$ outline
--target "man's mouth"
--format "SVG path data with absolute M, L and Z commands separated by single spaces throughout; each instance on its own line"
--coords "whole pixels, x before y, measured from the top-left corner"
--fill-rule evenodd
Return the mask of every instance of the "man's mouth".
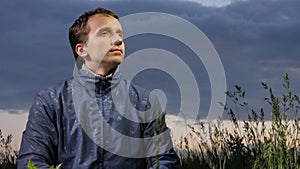
M 114 53 L 123 53 L 122 49 L 116 48 L 112 48 L 114 49 L 110 49 L 109 52 Z

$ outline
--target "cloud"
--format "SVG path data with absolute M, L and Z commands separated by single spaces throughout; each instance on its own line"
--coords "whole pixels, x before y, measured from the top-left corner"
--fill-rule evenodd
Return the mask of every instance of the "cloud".
M 211 7 L 222 7 L 227 6 L 233 3 L 233 2 L 240 1 L 244 1 L 242 0 L 180 0 L 178 1 L 191 2 L 196 2 L 204 6 Z
M 15 114 L 29 113 L 28 112 L 28 110 L 20 109 L 0 109 L 0 113 Z
M 28 113 L 28 110 L 20 109 L 0 109 L 0 114 L 1 114 L 4 113 L 2 114 L 8 113 L 6 114 L 16 115 L 21 114 Z
M 234 84 L 241 84 L 248 92 L 249 100 L 254 103 L 259 103 L 256 98 L 263 97 L 262 90 L 258 89 L 260 81 L 267 80 L 277 88 L 281 87 L 281 80 L 284 73 L 289 72 L 295 81 L 300 81 L 299 70 L 300 65 L 298 45 L 300 41 L 300 26 L 299 15 L 300 1 L 288 0 L 245 0 L 210 1 L 210 8 L 207 1 L 193 0 L 193 2 L 184 0 L 176 1 L 140 1 L 136 0 L 122 1 L 68 1 L 48 0 L 42 1 L 31 0 L 27 1 L 3 1 L 0 10 L 0 14 L 7 17 L 1 17 L 1 27 L 2 37 L 0 41 L 1 47 L 0 77 L 2 77 L 0 85 L 0 108 L 10 108 L 29 109 L 34 96 L 38 91 L 52 84 L 68 78 L 72 75 L 73 65 L 73 57 L 67 39 L 67 30 L 74 20 L 84 11 L 100 6 L 113 10 L 122 16 L 139 12 L 164 12 L 181 17 L 191 22 L 206 34 L 216 48 L 224 65 L 229 90 L 233 88 Z M 178 55 L 184 53 L 189 56 L 193 53 L 183 45 L 173 39 L 151 35 L 147 36 L 136 37 L 136 40 L 128 41 L 127 50 L 131 52 L 148 47 L 161 47 L 173 51 Z M 185 61 L 190 65 L 201 87 L 201 105 L 209 105 L 210 93 L 209 78 L 203 64 L 195 59 L 196 57 L 185 57 Z M 205 112 L 208 108 L 203 108 L 200 112 Z M 300 87 L 296 87 L 296 91 L 300 91 Z M 189 34 L 182 29 L 183 34 Z M 157 41 L 165 43 L 160 45 Z M 211 6 L 223 6 L 217 8 Z M 176 104 L 173 100 L 171 104 Z

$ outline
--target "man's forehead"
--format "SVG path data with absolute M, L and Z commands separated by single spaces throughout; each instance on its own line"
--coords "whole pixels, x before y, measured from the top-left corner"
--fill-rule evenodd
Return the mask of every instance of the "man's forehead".
M 91 29 L 98 29 L 99 27 L 110 26 L 116 26 L 121 27 L 121 25 L 119 21 L 117 21 L 119 20 L 113 17 L 113 16 L 101 14 L 97 14 L 95 15 L 90 17 L 88 21 L 88 25 L 89 25 Z

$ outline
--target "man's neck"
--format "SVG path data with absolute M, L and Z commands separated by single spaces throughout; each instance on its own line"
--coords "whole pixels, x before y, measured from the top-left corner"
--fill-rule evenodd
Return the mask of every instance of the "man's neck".
M 84 63 L 82 68 L 90 71 L 96 75 L 99 75 L 101 77 L 107 77 L 111 75 L 113 73 L 114 73 L 117 68 L 117 65 L 116 67 L 112 67 L 108 69 L 107 67 L 102 67 L 102 66 L 100 67 L 99 65 L 98 69 L 96 69 L 93 67 L 85 64 Z

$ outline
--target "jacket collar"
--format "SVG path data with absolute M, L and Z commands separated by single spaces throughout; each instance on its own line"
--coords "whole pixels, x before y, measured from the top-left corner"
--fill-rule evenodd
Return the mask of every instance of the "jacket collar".
M 74 67 L 73 78 L 82 85 L 90 89 L 96 89 L 104 90 L 113 87 L 119 83 L 122 77 L 121 73 L 119 72 L 119 68 L 117 67 L 115 71 L 113 73 L 106 77 L 101 77 L 100 75 L 96 74 L 90 70 L 84 65 L 83 65 L 81 69 L 78 70 L 75 66 L 75 69 Z

